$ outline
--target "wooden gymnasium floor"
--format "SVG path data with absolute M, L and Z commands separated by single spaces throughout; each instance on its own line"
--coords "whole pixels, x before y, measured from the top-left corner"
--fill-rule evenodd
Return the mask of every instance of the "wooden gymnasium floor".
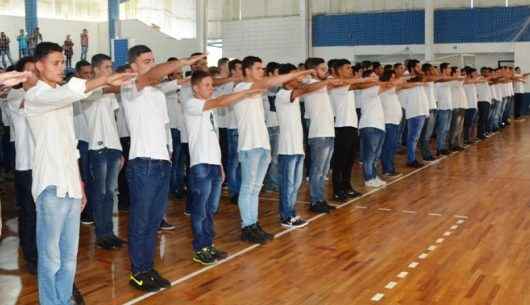
M 175 284 L 172 288 L 152 295 L 147 295 L 129 288 L 127 249 L 109 252 L 94 248 L 93 227 L 82 225 L 78 265 L 77 282 L 88 304 L 130 304 L 259 305 L 294 304 L 307 305 L 334 304 L 402 304 L 457 305 L 478 304 L 521 305 L 530 304 L 529 282 L 530 255 L 530 222 L 527 216 L 530 200 L 530 121 L 515 123 L 501 133 L 419 170 L 412 171 L 403 167 L 403 155 L 398 156 L 400 169 L 405 175 L 384 189 L 372 192 L 360 199 L 347 203 L 330 215 L 316 215 L 307 211 L 307 184 L 303 186 L 298 207 L 300 214 L 312 222 L 305 228 L 288 232 L 278 224 L 276 195 L 263 193 L 260 208 L 260 220 L 266 230 L 277 233 L 276 240 L 264 246 L 252 246 L 239 241 L 239 216 L 236 207 L 223 198 L 216 220 L 218 236 L 216 245 L 234 255 L 228 260 L 207 269 L 191 262 L 191 235 L 189 221 L 183 214 L 183 201 L 170 200 L 168 215 L 170 222 L 178 225 L 175 231 L 160 235 L 156 267 Z M 17 252 L 17 238 L 10 232 L 0 245 L 0 304 L 36 304 L 36 284 L 34 278 L 26 272 Z M 126 237 L 127 213 L 117 215 L 117 230 L 121 237 Z M 358 164 L 355 166 L 355 185 L 360 185 Z M 9 198 L 12 189 L 2 196 Z

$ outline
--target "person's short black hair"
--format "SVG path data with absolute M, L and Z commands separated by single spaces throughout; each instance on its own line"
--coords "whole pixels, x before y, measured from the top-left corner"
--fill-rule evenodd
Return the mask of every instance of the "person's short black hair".
M 276 62 L 269 62 L 266 66 L 266 74 L 269 75 L 273 74 L 276 69 L 277 71 L 280 67 L 280 64 Z
M 138 57 L 145 53 L 148 53 L 153 51 L 148 47 L 145 45 L 135 45 L 128 50 L 128 63 L 130 64 L 134 62 Z
M 228 62 L 230 61 L 229 58 L 225 57 L 223 57 L 219 59 L 218 62 L 218 67 L 224 64 L 230 63 Z
M 96 67 L 100 66 L 103 62 L 107 60 L 111 61 L 112 59 L 108 55 L 100 53 L 99 53 L 91 57 L 91 63 L 92 67 Z
M 313 69 L 317 67 L 319 65 L 325 63 L 324 59 L 315 57 L 309 57 L 311 58 L 307 58 L 305 62 L 305 68 L 308 69 Z
M 212 66 L 208 68 L 208 72 L 213 76 L 215 76 L 219 74 L 220 72 L 218 67 Z
M 415 59 L 411 59 L 406 62 L 407 70 L 410 72 L 414 71 L 413 70 L 416 66 L 416 65 L 420 63 L 420 61 Z
M 331 59 L 327 61 L 328 70 L 332 73 L 336 72 L 335 71 L 336 65 L 338 61 L 338 59 Z
M 62 55 L 63 49 L 59 44 L 51 42 L 40 42 L 36 47 L 34 53 L 34 57 L 35 61 L 39 61 L 45 58 L 50 54 L 56 52 L 61 53 Z
M 450 63 L 444 62 L 445 63 L 441 63 L 440 66 L 440 72 L 442 72 L 449 68 L 450 67 Z
M 87 66 L 91 66 L 91 65 L 88 61 L 84 60 L 81 60 L 76 63 L 75 68 L 76 72 L 80 72 L 82 67 Z
M 243 75 L 247 76 L 246 75 L 246 69 L 249 69 L 253 67 L 255 63 L 262 63 L 262 62 L 261 58 L 254 56 L 248 56 L 243 59 L 242 64 Z
M 396 70 L 398 67 L 403 66 L 403 63 L 399 62 L 398 62 L 393 65 L 393 69 Z
M 305 63 L 299 63 L 298 66 L 299 70 L 300 68 L 307 69 L 305 67 Z
M 228 67 L 230 72 L 235 70 L 237 65 L 238 64 L 242 65 L 242 61 L 238 59 L 234 59 L 230 61 L 229 60 Z
M 31 56 L 25 56 L 18 60 L 15 65 L 15 70 L 19 72 L 23 72 L 24 70 L 25 65 L 28 63 L 34 63 L 35 61 L 33 57 Z
M 455 74 L 457 72 L 458 68 L 457 66 L 452 66 L 451 69 L 451 75 Z
M 334 68 L 337 70 L 344 66 L 345 65 L 351 65 L 351 62 L 349 60 L 345 59 L 340 59 L 336 60 L 336 61 L 334 65 Z
M 364 71 L 363 71 L 362 75 L 363 79 L 365 77 L 369 77 L 373 72 L 374 74 L 374 70 L 369 69 Z
M 284 64 L 280 64 L 278 70 L 280 75 L 292 73 L 290 72 L 295 71 L 297 70 L 297 67 L 292 64 L 288 63 Z
M 194 70 L 192 74 L 191 75 L 191 85 L 194 86 L 200 83 L 203 79 L 208 77 L 212 77 L 210 73 L 205 71 L 199 70 L 195 71 Z
M 372 69 L 375 70 L 381 67 L 381 63 L 376 61 L 377 62 L 372 62 Z
M 428 63 L 424 63 L 421 68 L 421 69 L 424 73 L 427 72 L 433 68 L 432 64 Z
M 383 69 L 384 71 L 389 70 L 393 70 L 393 66 L 390 64 L 385 64 Z
M 169 57 L 167 60 L 167 62 L 173 61 L 177 61 L 179 59 L 176 57 Z
M 190 57 L 193 57 L 198 55 L 202 55 L 204 53 L 200 52 L 195 52 L 191 54 Z
M 129 64 L 125 64 L 123 65 L 122 65 L 116 68 L 116 72 L 118 73 L 122 73 L 126 71 L 127 69 L 131 69 L 130 65 Z
M 385 82 L 387 82 L 391 80 L 393 74 L 394 76 L 395 72 L 395 71 L 391 69 L 385 69 L 380 77 L 380 81 Z

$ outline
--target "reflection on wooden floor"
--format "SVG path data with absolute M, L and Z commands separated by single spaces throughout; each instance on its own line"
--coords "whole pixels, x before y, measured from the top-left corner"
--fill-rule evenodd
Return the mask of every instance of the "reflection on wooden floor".
M 250 304 L 254 305 L 291 304 L 427 304 L 432 305 L 497 304 L 507 305 L 530 304 L 529 277 L 530 222 L 527 217 L 530 200 L 530 122 L 520 122 L 488 139 L 432 165 L 381 190 L 345 206 L 331 214 L 315 219 L 308 227 L 284 234 L 269 244 L 255 248 L 240 256 L 180 283 L 169 289 L 137 302 L 143 294 L 128 287 L 129 264 L 126 247 L 118 252 L 95 249 L 93 227 L 82 225 L 78 263 L 77 282 L 88 304 L 139 304 Z M 170 199 L 168 221 L 177 225 L 177 230 L 160 235 L 156 264 L 158 270 L 173 282 L 203 268 L 191 261 L 191 230 L 188 218 L 183 215 L 183 201 Z M 0 305 L 36 304 L 36 281 L 25 269 L 18 253 L 16 235 L 11 232 L 0 243 Z M 240 241 L 239 214 L 236 207 L 223 197 L 220 212 L 216 217 L 217 233 L 216 246 L 233 254 L 250 246 Z M 277 194 L 263 192 L 260 209 L 260 222 L 267 231 L 278 233 L 284 230 L 279 224 Z M 305 182 L 297 205 L 301 216 L 308 219 L 316 216 L 307 210 L 308 192 Z M 126 238 L 127 214 L 116 215 L 118 236 Z M 5 185 L 2 200 L 13 200 L 12 186 Z M 360 170 L 356 164 L 354 182 L 361 190 Z M 400 154 L 398 163 L 403 174 L 412 171 L 403 167 L 405 157 Z M 6 224 L 14 229 L 15 219 L 9 219 Z M 404 279 L 396 276 L 403 272 L 408 272 Z M 423 253 L 429 254 L 423 260 L 417 257 Z M 394 281 L 392 290 L 384 287 Z M 408 267 L 413 262 L 419 263 L 415 268 Z

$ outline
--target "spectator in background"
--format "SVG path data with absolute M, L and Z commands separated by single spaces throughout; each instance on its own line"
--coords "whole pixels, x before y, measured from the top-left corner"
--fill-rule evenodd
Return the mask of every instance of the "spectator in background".
M 86 60 L 88 49 L 89 42 L 89 38 L 87 29 L 83 29 L 83 30 L 80 36 L 81 46 L 81 60 Z
M 66 68 L 71 70 L 72 66 L 73 47 L 74 45 L 70 35 L 67 35 L 63 45 L 64 53 L 64 54 L 66 58 Z
M 37 44 L 43 41 L 43 38 L 38 27 L 36 27 L 32 33 L 28 35 L 28 40 L 30 55 L 34 56 L 33 55 Z
M 6 56 L 9 61 L 11 66 L 12 64 L 13 66 L 13 62 L 10 55 L 10 47 L 9 49 L 10 40 L 8 36 L 3 32 L 1 32 L 0 35 L 0 53 L 2 64 L 4 68 L 4 70 L 8 66 L 6 63 Z
M 24 29 L 20 29 L 20 32 L 18 36 L 17 35 L 17 39 L 19 50 L 19 59 L 25 56 L 27 56 L 29 55 L 28 44 L 28 37 L 25 32 Z

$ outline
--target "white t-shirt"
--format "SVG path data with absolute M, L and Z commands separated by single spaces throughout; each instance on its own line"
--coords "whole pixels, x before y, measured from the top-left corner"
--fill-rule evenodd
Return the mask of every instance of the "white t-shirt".
M 335 127 L 358 127 L 358 120 L 356 110 L 355 99 L 355 95 L 353 91 L 349 90 L 349 86 L 343 86 L 329 90 L 329 94 L 335 117 Z
M 476 83 L 477 95 L 478 101 L 491 103 L 492 97 L 492 93 L 490 85 L 486 82 L 481 82 L 477 84 Z
M 159 84 L 158 87 L 165 95 L 167 104 L 168 115 L 169 119 L 169 129 L 181 129 L 184 124 L 183 118 L 181 101 L 179 99 L 179 95 L 180 87 L 177 80 L 171 80 Z
M 301 117 L 299 98 L 297 98 L 291 101 L 292 90 L 280 89 L 277 94 L 275 102 L 276 103 L 279 125 L 279 135 L 278 154 L 283 155 L 304 155 L 303 136 L 303 131 Z
M 191 167 L 197 164 L 206 164 L 221 165 L 221 153 L 218 138 L 218 130 L 215 121 L 214 111 L 210 110 L 204 111 L 205 100 L 193 98 L 184 102 L 183 106 L 186 129 L 188 132 L 190 159 L 190 167 Z
M 359 128 L 376 128 L 385 131 L 385 117 L 383 107 L 381 101 L 379 97 L 380 86 L 374 86 L 372 87 L 361 90 L 360 101 L 361 111 L 362 115 L 359 124 Z
M 320 89 L 304 96 L 306 107 L 306 111 L 309 110 L 310 127 L 309 125 L 308 139 L 309 138 L 335 137 L 334 124 L 334 118 L 333 111 L 327 88 L 324 87 Z M 319 82 L 314 79 L 309 79 L 308 84 Z
M 88 122 L 85 114 L 83 110 L 82 111 L 81 101 L 73 103 L 74 126 L 74 130 L 76 139 L 80 141 L 88 142 L 89 140 L 88 126 Z
M 183 102 L 188 100 L 194 98 L 193 93 L 193 89 L 192 91 L 191 85 L 184 85 L 180 87 L 179 96 L 179 101 Z M 179 128 L 180 133 L 181 143 L 188 143 L 188 137 L 186 129 L 184 122 L 184 118 L 183 109 L 181 106 L 179 114 L 182 124 L 180 130 Z
M 263 100 L 261 95 L 256 95 L 242 100 L 233 105 L 237 120 L 239 133 L 238 144 L 239 151 L 249 150 L 259 148 L 270 150 L 270 144 L 268 131 L 265 122 L 263 106 Z M 234 88 L 234 92 L 240 92 L 251 88 L 254 83 L 246 82 L 241 82 Z
M 380 96 L 380 98 L 383 109 L 385 120 L 385 124 L 392 124 L 399 125 L 401 121 L 403 115 L 402 108 L 395 90 L 397 89 L 393 88 L 383 92 Z M 362 115 L 361 118 L 362 121 Z
M 275 88 L 271 88 L 273 89 L 268 90 L 266 94 L 263 95 L 263 105 L 265 117 L 265 122 L 267 127 L 278 127 L 279 125 L 278 118 L 276 110 L 276 106 L 275 102 L 277 89 Z
M 451 90 L 453 106 L 454 109 L 465 109 L 469 106 L 467 100 L 463 86 L 463 81 L 454 80 L 456 81 L 450 81 L 451 85 Z
M 7 106 L 6 110 L 10 111 L 11 125 L 14 135 L 16 153 L 15 160 L 15 169 L 18 171 L 32 170 L 32 159 L 34 148 L 34 144 L 33 137 L 29 128 L 24 109 L 20 107 L 25 95 L 25 91 L 22 89 L 11 89 L 7 97 Z
M 429 82 L 424 85 L 424 89 L 429 102 L 429 110 L 436 110 L 437 108 L 436 98 L 435 89 L 435 83 L 433 82 Z
M 131 142 L 129 158 L 131 160 L 137 158 L 147 158 L 159 160 L 170 160 L 169 153 L 167 127 L 169 120 L 165 96 L 159 89 L 149 86 L 138 91 L 135 80 L 132 80 L 121 86 L 121 97 L 131 136 Z
M 465 84 L 464 87 L 465 92 L 466 96 L 468 102 L 467 109 L 477 109 L 478 99 L 477 89 L 475 84 Z
M 130 134 L 123 108 L 121 98 L 121 94 L 117 94 L 116 97 L 120 106 L 120 107 L 117 111 L 116 115 L 116 119 L 119 137 L 122 138 L 126 137 L 130 137 Z
M 499 92 L 499 84 L 494 84 L 490 86 L 492 95 L 492 99 L 494 100 L 501 101 L 500 95 Z
M 118 150 L 122 150 L 115 118 L 115 111 L 119 109 L 119 105 L 114 94 L 110 93 L 111 94 L 98 95 L 94 94 L 90 97 L 82 101 L 81 105 L 87 119 L 88 125 L 89 141 L 89 150 L 97 150 L 105 148 Z
M 400 94 L 405 111 L 406 118 L 408 119 L 419 116 L 429 116 L 429 109 L 427 98 L 424 91 L 422 86 L 416 86 L 411 88 L 405 89 L 400 91 L 401 95 Z
M 452 110 L 453 108 L 452 96 L 451 89 L 451 82 L 437 82 L 435 85 L 435 90 L 436 98 L 439 110 Z
M 224 126 L 229 129 L 236 129 L 238 128 L 237 123 L 237 121 L 233 107 L 234 106 L 228 106 L 230 107 L 218 108 L 218 110 L 224 112 Z M 222 95 L 227 95 L 233 93 L 234 87 L 235 86 L 234 82 L 229 82 L 218 88 L 222 88 L 221 96 Z

